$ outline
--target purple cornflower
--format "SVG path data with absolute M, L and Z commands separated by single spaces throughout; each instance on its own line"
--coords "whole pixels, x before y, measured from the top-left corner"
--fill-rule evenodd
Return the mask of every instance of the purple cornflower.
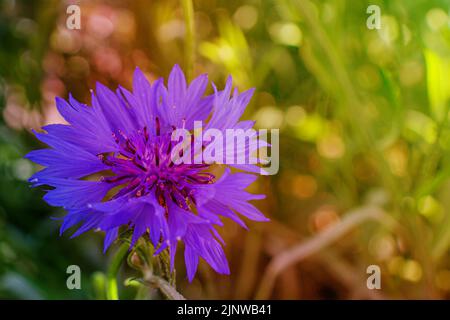
M 252 194 L 244 190 L 256 179 L 256 175 L 241 172 L 232 174 L 227 167 L 220 179 L 207 170 L 212 166 L 205 164 L 174 164 L 171 160 L 170 152 L 173 145 L 170 134 L 177 128 L 193 129 L 194 120 L 206 122 L 207 126 L 222 130 L 235 128 L 248 129 L 253 127 L 254 122 L 239 120 L 254 91 L 250 90 L 239 94 L 236 89 L 231 97 L 232 77 L 228 77 L 224 91 L 218 91 L 214 85 L 214 95 L 204 96 L 208 81 L 207 75 L 200 75 L 188 85 L 181 69 L 176 64 L 170 73 L 167 89 L 162 78 L 150 84 L 139 69 L 135 71 L 133 81 L 133 93 L 119 86 L 115 93 L 97 83 L 96 94 L 92 93 L 92 107 L 76 101 L 70 94 L 68 101 L 56 97 L 56 106 L 69 125 L 53 124 L 43 127 L 46 133 L 34 132 L 37 138 L 52 148 L 31 151 L 26 157 L 45 167 L 28 179 L 33 186 L 47 185 L 54 187 L 45 194 L 44 200 L 53 206 L 63 207 L 67 212 L 60 229 L 61 234 L 72 226 L 80 225 L 72 238 L 92 229 L 105 231 L 104 252 L 117 237 L 120 226 L 132 230 L 131 247 L 143 235 L 148 236 L 158 253 L 169 247 L 172 270 L 178 241 L 183 240 L 186 268 L 189 281 L 194 277 L 200 256 L 207 261 L 216 272 L 229 275 L 229 267 L 222 248 L 223 241 L 213 225 L 223 226 L 220 216 L 229 218 L 246 228 L 238 213 L 252 220 L 261 221 L 269 220 L 248 200 L 261 199 L 265 196 Z M 252 164 L 234 165 L 246 171 L 257 172 L 260 168 Z

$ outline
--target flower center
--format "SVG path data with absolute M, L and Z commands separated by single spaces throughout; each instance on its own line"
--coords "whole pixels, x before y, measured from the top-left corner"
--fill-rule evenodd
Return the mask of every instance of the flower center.
M 113 199 L 121 197 L 141 197 L 153 191 L 161 206 L 166 207 L 166 202 L 169 198 L 184 209 L 190 209 L 191 203 L 195 205 L 194 194 L 196 185 L 213 183 L 215 178 L 213 174 L 202 171 L 210 166 L 206 164 L 174 164 L 171 158 L 171 153 L 174 143 L 171 139 L 172 131 L 161 135 L 158 118 L 156 124 L 156 135 L 149 135 L 147 127 L 127 135 L 119 130 L 117 134 L 112 134 L 119 148 L 117 152 L 110 154 L 99 154 L 98 157 L 108 166 L 114 175 L 101 177 L 102 181 L 123 186 L 113 197 Z

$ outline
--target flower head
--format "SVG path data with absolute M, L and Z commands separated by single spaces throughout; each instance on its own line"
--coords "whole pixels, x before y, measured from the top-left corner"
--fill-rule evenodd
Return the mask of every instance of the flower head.
M 90 106 L 80 103 L 70 95 L 68 101 L 56 97 L 57 108 L 69 125 L 53 124 L 43 127 L 44 133 L 34 132 L 37 138 L 47 144 L 50 148 L 32 151 L 25 157 L 45 167 L 30 178 L 30 183 L 34 186 L 47 185 L 53 187 L 44 195 L 44 200 L 53 206 L 63 207 L 67 212 L 60 229 L 61 234 L 71 227 L 79 225 L 73 237 L 92 229 L 100 229 L 106 233 L 104 244 L 105 251 L 118 236 L 119 227 L 132 230 L 131 247 L 142 236 L 147 236 L 157 249 L 156 255 L 168 247 L 170 253 L 172 269 L 178 242 L 183 240 L 186 267 L 189 280 L 193 280 L 200 256 L 218 273 L 229 274 L 229 267 L 222 248 L 223 241 L 213 226 L 222 224 L 220 217 L 228 217 L 245 228 L 245 224 L 238 214 L 257 221 L 267 221 L 264 215 L 248 201 L 265 197 L 249 193 L 244 189 L 256 179 L 255 175 L 242 172 L 233 173 L 227 168 L 220 178 L 211 173 L 211 164 L 201 163 L 174 163 L 172 155 L 174 144 L 172 133 L 179 128 L 193 131 L 195 121 L 207 121 L 207 127 L 223 130 L 236 128 L 250 129 L 254 122 L 239 120 L 254 91 L 231 94 L 232 81 L 230 76 L 223 91 L 218 91 L 214 85 L 214 94 L 205 96 L 208 79 L 206 75 L 201 75 L 188 85 L 180 68 L 176 64 L 169 77 L 167 88 L 161 78 L 151 85 L 139 69 L 135 70 L 132 93 L 120 86 L 115 93 L 98 83 Z M 246 171 L 256 172 L 260 168 L 253 164 L 233 165 Z M 252 146 L 243 150 L 250 153 L 259 147 Z

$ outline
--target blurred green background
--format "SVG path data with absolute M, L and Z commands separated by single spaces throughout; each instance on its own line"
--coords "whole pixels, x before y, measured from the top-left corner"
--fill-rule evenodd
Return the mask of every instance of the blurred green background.
M 232 276 L 218 276 L 202 262 L 196 278 L 190 285 L 185 278 L 182 255 L 177 258 L 177 288 L 188 298 L 249 299 L 259 297 L 282 299 L 450 298 L 450 24 L 448 0 L 355 1 L 345 0 L 248 0 L 244 1 L 194 0 L 195 44 L 191 52 L 186 44 L 186 28 L 182 4 L 177 1 L 50 1 L 0 0 L 0 298 L 41 299 L 104 299 L 104 273 L 116 246 L 105 255 L 101 254 L 103 234 L 91 232 L 73 240 L 68 235 L 58 236 L 59 222 L 50 218 L 64 215 L 62 210 L 50 207 L 41 200 L 43 190 L 29 189 L 26 179 L 39 168 L 22 157 L 30 150 L 41 147 L 29 129 L 64 121 L 56 112 L 54 96 L 67 97 L 70 91 L 79 101 L 90 102 L 89 91 L 98 80 L 113 89 L 119 84 L 130 88 L 133 70 L 138 65 L 152 80 L 167 75 L 174 63 L 186 66 L 186 61 L 193 58 L 195 74 L 208 72 L 211 80 L 222 85 L 228 74 L 232 74 L 239 89 L 258 88 L 244 118 L 256 120 L 259 128 L 280 128 L 280 171 L 276 176 L 260 177 L 253 188 L 268 195 L 258 206 L 272 221 L 268 223 L 250 223 L 249 233 L 229 222 L 220 231 L 227 243 L 225 250 L 231 266 Z M 330 230 L 345 230 L 348 216 L 364 215 L 370 209 L 378 215 L 374 222 L 363 219 L 338 238 L 309 253 L 307 258 L 284 267 L 272 280 L 274 285 L 264 289 L 271 271 L 270 265 L 287 249 L 330 238 Z M 82 272 L 82 290 L 68 290 L 66 286 L 66 267 L 73 264 L 79 265 Z M 81 30 L 69 30 L 66 26 L 68 4 L 78 4 L 81 9 Z M 381 268 L 382 290 L 368 290 L 366 267 L 375 264 Z M 368 5 L 381 7 L 381 30 L 369 30 L 366 25 Z M 133 271 L 124 266 L 120 279 L 120 298 L 134 298 L 138 289 L 122 283 Z M 283 257 L 289 259 L 289 250 Z

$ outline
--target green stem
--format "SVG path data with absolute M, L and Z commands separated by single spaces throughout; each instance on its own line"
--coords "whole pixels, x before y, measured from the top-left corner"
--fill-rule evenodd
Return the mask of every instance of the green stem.
M 192 0 L 182 0 L 182 5 L 184 14 L 185 28 L 186 32 L 185 39 L 185 71 L 187 75 L 188 81 L 192 80 L 194 66 L 195 54 L 195 47 L 194 24 L 194 13 L 193 4 Z
M 117 274 L 124 259 L 128 252 L 129 244 L 127 243 L 123 243 L 118 250 L 115 255 L 109 267 L 107 272 L 106 291 L 106 295 L 108 300 L 118 300 L 119 298 L 118 294 L 117 279 Z
M 167 299 L 172 300 L 186 300 L 184 296 L 179 293 L 171 284 L 161 277 L 155 276 L 150 275 L 145 277 L 145 281 L 150 285 L 159 289 L 164 296 L 166 296 Z

